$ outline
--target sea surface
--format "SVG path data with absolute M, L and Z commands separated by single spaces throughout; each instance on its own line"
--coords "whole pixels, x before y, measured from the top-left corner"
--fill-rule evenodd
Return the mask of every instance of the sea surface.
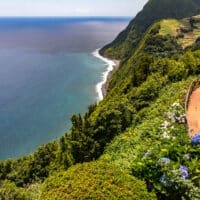
M 93 55 L 92 52 L 113 40 L 118 33 L 128 24 L 129 18 L 0 18 L 0 159 L 4 160 L 10 157 L 15 158 L 34 151 L 38 146 L 58 138 L 69 130 L 71 125 L 70 116 L 74 113 L 84 113 L 89 105 L 98 101 L 98 94 L 96 90 L 96 85 L 102 81 L 103 72 L 105 72 L 107 67 L 104 62 Z

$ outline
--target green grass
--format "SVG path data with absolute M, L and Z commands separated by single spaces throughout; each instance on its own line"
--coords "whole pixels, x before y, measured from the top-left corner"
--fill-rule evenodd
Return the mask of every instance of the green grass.
M 185 48 L 192 45 L 200 35 L 200 23 L 195 23 L 196 28 L 192 29 L 189 22 L 190 18 L 186 18 L 181 20 L 171 19 L 166 19 L 161 21 L 160 24 L 161 27 L 159 33 L 161 35 L 169 35 L 175 37 L 179 35 L 180 33 L 183 35 L 182 38 L 178 38 L 178 43 L 184 48 Z M 181 28 L 190 30 L 191 28 L 191 31 L 190 31 L 186 33 L 181 33 Z M 200 15 L 199 15 L 192 17 L 195 19 L 199 19 L 200 17 Z
M 176 36 L 177 34 L 177 30 L 180 26 L 180 22 L 178 20 L 174 19 L 168 19 L 166 20 L 162 20 L 160 23 L 161 28 L 160 29 L 159 33 L 162 35 L 167 35 Z
M 195 27 L 196 28 L 192 28 L 189 22 L 189 20 L 191 19 L 187 18 L 183 20 L 180 20 L 181 24 L 181 27 L 185 29 L 190 29 L 192 30 L 187 33 L 184 33 L 184 37 L 183 38 L 179 38 L 178 40 L 179 44 L 181 44 L 183 48 L 185 48 L 192 45 L 196 40 L 199 36 L 200 38 L 200 23 L 198 22 L 199 23 L 194 23 Z M 199 20 L 200 19 L 200 15 L 195 16 L 193 18 L 197 20 L 197 19 Z

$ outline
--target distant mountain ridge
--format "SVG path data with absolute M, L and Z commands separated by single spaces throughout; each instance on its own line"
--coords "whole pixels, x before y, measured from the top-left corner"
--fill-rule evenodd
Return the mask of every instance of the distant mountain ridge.
M 120 33 L 114 41 L 101 49 L 101 54 L 108 57 L 121 59 L 129 56 L 133 51 L 142 37 L 142 34 L 146 31 L 148 27 L 156 21 L 163 19 L 170 18 L 180 19 L 191 16 L 197 14 L 200 10 L 200 0 L 149 0 L 147 4 L 144 6 L 142 11 L 138 13 L 136 17 L 131 21 L 126 29 Z

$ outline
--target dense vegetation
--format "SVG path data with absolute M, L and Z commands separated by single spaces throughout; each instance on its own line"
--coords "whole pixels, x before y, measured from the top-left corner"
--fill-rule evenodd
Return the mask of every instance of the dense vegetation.
M 200 146 L 192 144 L 187 132 L 184 105 L 185 97 L 190 84 L 200 74 L 200 49 L 199 38 L 192 37 L 193 41 L 191 45 L 186 48 L 174 32 L 183 21 L 169 20 L 156 22 L 146 30 L 147 26 L 143 30 L 143 37 L 138 40 L 136 46 L 129 52 L 129 56 L 123 54 L 120 67 L 113 76 L 109 84 L 109 92 L 101 103 L 89 106 L 88 111 L 83 116 L 79 114 L 71 116 L 72 126 L 70 132 L 61 137 L 59 141 L 55 141 L 42 146 L 33 154 L 14 160 L 0 161 L 0 199 L 42 199 L 152 199 L 171 200 L 192 199 L 196 200 L 200 198 L 200 164 L 199 160 Z M 171 1 L 162 0 L 164 6 L 167 1 L 170 7 L 170 14 L 178 18 L 185 17 L 197 11 L 195 1 L 172 1 L 177 5 L 178 3 L 189 6 L 184 11 L 173 6 Z M 199 30 L 198 23 L 190 17 L 186 19 L 190 31 Z M 144 13 L 140 13 L 136 19 L 146 15 L 146 10 L 155 7 L 154 3 L 159 1 L 150 0 L 144 9 Z M 155 17 L 162 18 L 159 13 L 155 11 Z M 180 39 L 182 39 L 189 33 L 185 31 Z M 130 39 L 136 33 L 132 32 Z
M 146 187 L 143 181 L 138 181 L 132 176 L 126 173 L 122 170 L 118 168 L 113 165 L 98 161 L 98 162 L 87 163 L 79 165 L 72 167 L 66 172 L 61 172 L 47 179 L 44 184 L 44 191 L 42 194 L 41 199 L 89 199 L 97 199 L 101 200 L 106 199 L 143 199 L 155 199 L 155 194 L 150 194 L 146 191 Z
M 119 35 L 111 44 L 109 44 L 102 49 L 100 52 L 106 56 L 114 58 L 125 59 L 130 56 L 135 49 L 142 38 L 144 33 L 148 28 L 151 25 L 155 22 L 162 19 L 169 18 L 175 18 L 179 19 L 190 16 L 194 15 L 198 12 L 199 8 L 199 0 L 149 0 L 147 4 L 144 7 L 142 11 L 138 13 L 136 17 L 132 20 L 126 29 L 122 32 Z

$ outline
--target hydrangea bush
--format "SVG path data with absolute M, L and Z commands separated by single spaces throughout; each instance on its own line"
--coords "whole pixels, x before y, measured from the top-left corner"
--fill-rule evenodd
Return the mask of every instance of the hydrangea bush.
M 133 163 L 132 172 L 133 175 L 140 178 L 145 180 L 147 184 L 148 191 L 155 190 L 158 196 L 158 199 L 166 200 L 173 199 L 193 199 L 195 200 L 200 199 L 200 163 L 199 159 L 200 147 L 200 134 L 195 135 L 192 139 L 187 135 L 186 118 L 183 106 L 179 103 L 173 103 L 163 117 L 163 121 L 161 124 L 158 135 L 157 145 L 152 146 L 138 161 Z

